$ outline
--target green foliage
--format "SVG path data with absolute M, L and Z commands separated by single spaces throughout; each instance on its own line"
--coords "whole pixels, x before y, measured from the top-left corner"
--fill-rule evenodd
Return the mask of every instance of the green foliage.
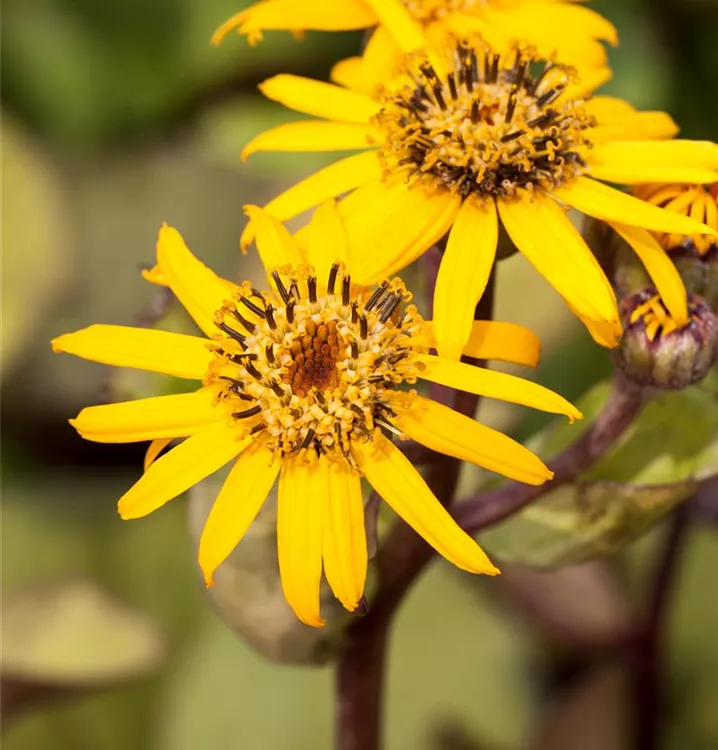
M 710 378 L 699 386 L 675 393 L 664 393 L 653 400 L 612 450 L 577 481 L 561 486 L 482 536 L 482 542 L 497 559 L 541 567 L 556 567 L 618 552 L 637 538 L 696 490 L 702 478 L 718 473 L 718 407 L 715 378 Z M 572 443 L 580 432 L 588 428 L 608 396 L 610 385 L 606 381 L 593 388 L 578 404 L 585 416 L 581 427 L 561 425 L 549 428 L 534 439 L 532 447 L 546 459 Z

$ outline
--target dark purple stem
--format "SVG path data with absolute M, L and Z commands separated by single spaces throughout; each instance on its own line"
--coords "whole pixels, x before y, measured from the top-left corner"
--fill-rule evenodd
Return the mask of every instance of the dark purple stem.
M 690 518 L 690 508 L 688 503 L 683 503 L 672 515 L 664 545 L 658 554 L 656 569 L 647 611 L 643 625 L 639 630 L 634 650 L 634 683 L 636 714 L 636 750 L 656 750 L 660 743 L 662 711 L 663 707 L 661 657 L 661 645 L 665 622 L 665 617 L 673 590 Z
M 369 613 L 349 627 L 346 646 L 340 657 L 337 669 L 338 714 L 337 721 L 337 749 L 342 750 L 378 750 L 381 744 L 384 668 L 389 626 L 396 607 L 433 555 L 433 551 L 404 521 L 398 521 L 378 550 L 376 561 L 380 583 Z M 426 481 L 442 504 L 450 505 L 455 493 L 461 463 L 447 456 L 428 452 Z M 478 397 L 438 386 L 430 396 L 472 417 L 478 406 Z M 475 320 L 485 320 L 493 316 L 493 276 L 475 311 Z M 427 253 L 430 299 L 433 293 L 441 250 L 434 248 Z M 374 492 L 370 504 L 378 500 Z M 483 364 L 475 360 L 465 359 L 476 364 Z

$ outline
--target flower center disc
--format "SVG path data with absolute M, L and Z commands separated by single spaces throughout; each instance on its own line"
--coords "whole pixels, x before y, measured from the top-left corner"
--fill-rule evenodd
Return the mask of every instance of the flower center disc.
M 385 282 L 372 292 L 351 293 L 351 278 L 334 265 L 322 290 L 310 268 L 289 274 L 272 273 L 275 289 L 264 293 L 246 285 L 214 315 L 219 332 L 210 347 L 216 352 L 204 381 L 234 421 L 240 438 L 249 435 L 265 436 L 269 447 L 283 455 L 308 450 L 351 462 L 350 443 L 354 440 L 368 441 L 376 427 L 389 428 L 396 398 L 412 397 L 394 390 L 399 383 L 416 383 L 417 366 L 413 353 L 427 351 L 422 335 L 424 323 L 413 305 L 405 304 L 411 299 L 401 281 Z
M 337 322 L 331 320 L 327 323 L 316 324 L 313 320 L 308 320 L 306 334 L 300 338 L 295 339 L 289 347 L 293 360 L 283 377 L 283 382 L 289 384 L 293 393 L 304 398 L 312 388 L 320 390 L 333 390 L 339 386 L 339 373 L 336 365 L 340 355 L 337 334 Z
M 590 146 L 583 131 L 594 124 L 578 103 L 571 99 L 560 100 L 571 79 L 570 69 L 554 63 L 546 63 L 539 74 L 532 73 L 538 60 L 531 51 L 519 49 L 508 59 L 485 49 L 479 49 L 460 43 L 452 52 L 447 75 L 442 79 L 427 61 L 412 65 L 406 72 L 415 84 L 386 94 L 383 108 L 376 119 L 387 135 L 382 157 L 386 173 L 408 173 L 409 179 L 429 179 L 466 197 L 471 194 L 506 198 L 520 189 L 556 187 L 576 177 L 584 166 L 580 151 Z

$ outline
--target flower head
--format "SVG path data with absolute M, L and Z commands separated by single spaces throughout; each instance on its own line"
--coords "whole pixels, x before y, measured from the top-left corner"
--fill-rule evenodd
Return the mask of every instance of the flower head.
M 521 48 L 502 55 L 477 40 L 463 40 L 428 54 L 407 54 L 400 69 L 375 94 L 367 94 L 360 77 L 349 80 L 350 89 L 289 75 L 276 76 L 260 86 L 265 95 L 294 109 L 323 118 L 287 124 L 258 135 L 245 149 L 244 156 L 263 150 L 300 150 L 366 149 L 308 177 L 267 204 L 267 211 L 284 221 L 332 196 L 350 192 L 339 206 L 352 242 L 354 278 L 361 284 L 373 283 L 402 269 L 448 233 L 446 251 L 440 268 L 434 301 L 434 321 L 439 353 L 456 360 L 470 334 L 473 310 L 484 289 L 495 259 L 500 221 L 514 245 L 561 294 L 601 344 L 615 346 L 621 331 L 616 298 L 607 277 L 565 212 L 570 207 L 611 224 L 636 250 L 662 295 L 680 319 L 687 318 L 685 291 L 670 260 L 646 231 L 717 234 L 696 219 L 667 211 L 599 182 L 672 182 L 680 175 L 699 184 L 718 179 L 718 144 L 667 139 L 676 134 L 674 121 L 662 112 L 638 112 L 621 100 L 605 97 L 586 98 L 598 82 L 554 61 L 541 64 L 532 48 Z M 243 235 L 244 247 L 253 240 L 251 223 Z
M 399 49 L 395 39 L 400 38 L 403 45 L 422 46 L 422 33 L 435 42 L 444 40 L 448 34 L 478 33 L 496 48 L 507 49 L 516 41 L 534 44 L 543 56 L 549 57 L 559 51 L 564 61 L 581 66 L 592 67 L 606 65 L 606 53 L 601 41 L 617 44 L 617 34 L 611 23 L 594 11 L 565 0 L 331 0 L 262 0 L 232 17 L 214 33 L 213 42 L 217 45 L 233 28 L 247 37 L 252 45 L 262 40 L 262 31 L 282 29 L 300 32 L 306 29 L 333 31 L 378 27 L 370 45 L 370 55 L 389 57 Z
M 204 332 L 207 338 L 150 330 L 98 325 L 56 338 L 52 348 L 111 365 L 137 367 L 201 381 L 196 392 L 86 408 L 71 422 L 84 438 L 102 442 L 152 440 L 143 477 L 119 500 L 119 514 L 128 519 L 147 515 L 226 464 L 234 463 L 208 518 L 200 544 L 199 559 L 207 584 L 247 529 L 279 476 L 278 552 L 285 597 L 306 624 L 320 626 L 319 591 L 322 570 L 337 597 L 350 611 L 359 607 L 368 563 L 360 479 L 364 475 L 388 504 L 445 557 L 463 569 L 492 575 L 498 572 L 476 543 L 456 525 L 389 435 L 408 436 L 430 448 L 525 482 L 541 484 L 553 475 L 536 456 L 513 440 L 405 387 L 423 379 L 577 418 L 582 415 L 560 396 L 527 380 L 432 356 L 433 327 L 418 314 L 401 280 L 388 281 L 368 290 L 353 286 L 335 207 L 329 203 L 315 212 L 313 245 L 333 245 L 338 260 L 318 269 L 294 264 L 298 251 L 283 226 L 256 207 L 250 207 L 263 256 L 280 261 L 271 273 L 271 289 L 260 291 L 248 283 L 236 285 L 217 277 L 190 253 L 177 231 L 165 226 L 159 233 L 157 266 L 150 278 L 168 285 Z M 467 349 L 472 355 L 535 365 L 539 344 L 529 331 L 510 324 L 477 322 Z M 188 438 L 160 458 L 156 457 L 172 438 Z
M 616 360 L 626 375 L 638 385 L 664 389 L 681 389 L 701 381 L 707 374 L 715 358 L 718 341 L 718 327 L 714 313 L 701 298 L 689 295 L 687 320 L 679 321 L 674 318 L 654 289 L 648 288 L 622 301 L 622 311 L 626 320 L 626 329 L 616 353 Z
M 681 215 L 688 216 L 703 222 L 715 231 L 718 231 L 718 182 L 711 184 L 657 184 L 636 186 L 635 192 L 637 196 L 652 204 Z M 695 250 L 700 256 L 705 256 L 712 250 L 718 250 L 718 239 L 715 235 L 664 233 L 656 233 L 657 239 L 667 251 L 688 251 Z

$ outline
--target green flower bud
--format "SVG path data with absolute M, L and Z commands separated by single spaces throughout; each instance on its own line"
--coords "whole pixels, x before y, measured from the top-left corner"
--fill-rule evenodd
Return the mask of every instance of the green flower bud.
M 715 359 L 718 345 L 718 324 L 715 314 L 702 298 L 688 294 L 689 321 L 681 325 L 672 318 L 653 288 L 648 288 L 623 300 L 621 307 L 625 330 L 619 346 L 615 351 L 616 362 L 629 379 L 638 385 L 663 389 L 681 389 L 701 381 L 709 371 Z

